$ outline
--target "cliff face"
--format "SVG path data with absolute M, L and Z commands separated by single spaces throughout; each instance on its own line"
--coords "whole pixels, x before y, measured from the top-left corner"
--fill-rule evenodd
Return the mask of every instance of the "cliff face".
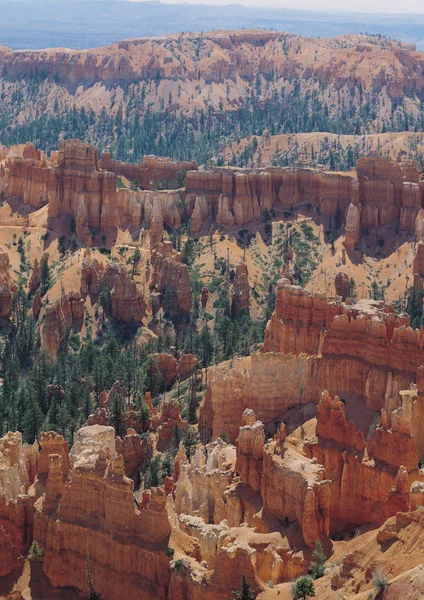
M 87 103 L 96 87 L 106 90 L 113 86 L 120 88 L 133 84 L 159 88 L 150 92 L 146 99 L 155 101 L 155 110 L 174 112 L 192 111 L 213 92 L 216 107 L 222 101 L 226 110 L 237 110 L 248 95 L 250 83 L 258 76 L 271 80 L 278 91 L 300 79 L 309 91 L 322 84 L 330 87 L 330 92 L 346 88 L 357 103 L 355 91 L 360 85 L 363 94 L 373 91 L 385 93 L 388 102 L 399 102 L 403 90 L 410 97 L 422 93 L 423 59 L 411 46 L 397 42 L 361 36 L 346 36 L 341 43 L 340 38 L 324 40 L 258 30 L 245 31 L 210 32 L 121 41 L 106 47 L 85 51 L 54 49 L 35 52 L 19 50 L 14 52 L 4 47 L 0 49 L 0 70 L 5 80 L 13 82 L 27 81 L 37 77 L 50 84 L 61 102 L 68 101 L 69 105 Z M 100 112 L 104 103 L 111 112 L 116 110 L 116 97 L 113 101 L 105 91 L 95 108 Z M 183 81 L 192 88 L 199 80 L 200 84 L 194 102 L 191 93 L 178 92 L 178 81 Z M 156 99 L 160 92 L 164 98 L 166 89 L 172 89 L 173 101 L 164 109 Z M 226 93 L 226 83 L 229 87 L 231 94 Z M 51 110 L 55 107 L 52 99 Z M 262 91 L 261 99 L 266 97 Z
M 146 303 L 142 293 L 135 282 L 128 273 L 126 267 L 122 264 L 109 264 L 105 265 L 92 256 L 90 249 L 85 252 L 82 264 L 80 290 L 82 295 L 86 298 L 87 294 L 98 296 L 103 288 L 108 295 L 108 300 L 110 315 L 119 321 L 130 323 L 141 323 L 144 319 L 146 308 Z
M 20 557 L 28 549 L 31 537 L 31 524 L 27 517 L 31 511 L 32 501 L 27 497 L 27 492 L 34 476 L 34 469 L 37 459 L 37 448 L 22 445 L 22 435 L 17 432 L 8 434 L 0 439 L 0 576 L 4 577 L 10 573 L 18 566 Z
M 73 469 L 65 482 L 60 474 L 61 457 L 56 454 L 49 455 L 49 469 L 45 494 L 37 501 L 33 536 L 44 549 L 43 570 L 55 587 L 71 586 L 86 592 L 87 588 L 85 566 L 88 555 L 92 575 L 96 591 L 108 600 L 122 598 L 123 593 L 128 597 L 135 597 L 141 588 L 145 598 L 166 598 L 170 575 L 169 562 L 164 553 L 170 533 L 170 528 L 165 508 L 165 494 L 159 489 L 152 490 L 141 511 L 136 508 L 133 497 L 133 482 L 125 476 L 123 457 L 110 450 L 114 440 L 113 428 L 94 426 L 77 433 L 73 453 Z M 87 544 L 81 544 L 81 540 L 86 540 Z
M 48 199 L 49 175 L 50 175 L 48 159 L 41 151 L 36 150 L 33 144 L 26 144 L 22 151 L 22 156 L 11 155 L 7 157 L 3 169 L 6 182 L 5 197 L 21 196 L 25 205 L 29 205 L 34 208 L 38 208 L 47 203 Z
M 55 357 L 68 331 L 72 329 L 79 331 L 82 326 L 84 315 L 84 302 L 79 292 L 71 292 L 52 304 L 45 307 L 44 315 L 44 319 L 41 326 L 41 342 L 44 349 L 53 357 Z
M 100 164 L 101 169 L 126 178 L 132 182 L 136 181 L 144 190 L 151 190 L 152 187 L 164 184 L 169 188 L 178 188 L 178 183 L 182 183 L 178 179 L 182 171 L 188 171 L 197 170 L 198 166 L 196 161 L 183 161 L 179 162 L 173 161 L 169 158 L 150 156 L 145 156 L 140 164 L 122 162 L 112 158 L 110 153 L 104 152 L 101 157 Z
M 191 309 L 192 303 L 189 272 L 187 266 L 181 262 L 181 255 L 173 251 L 172 247 L 168 244 L 162 244 L 158 249 L 152 252 L 152 260 L 153 272 L 150 286 L 151 292 L 159 292 L 160 296 L 160 304 L 165 312 L 175 317 L 181 317 L 188 313 Z
M 289 407 L 298 403 L 302 393 L 304 402 L 318 402 L 320 391 L 326 388 L 331 395 L 352 398 L 364 398 L 367 407 L 374 409 L 394 408 L 401 403 L 390 402 L 390 398 L 396 399 L 401 390 L 406 390 L 417 377 L 417 370 L 423 363 L 422 332 L 410 329 L 408 316 L 396 314 L 382 303 L 364 300 L 350 305 L 292 286 L 285 280 L 281 280 L 277 288 L 276 308 L 266 328 L 265 339 L 258 353 L 248 358 L 235 360 L 230 365 L 224 363 L 213 368 L 200 417 L 204 432 L 216 438 L 224 430 L 234 442 L 238 433 L 238 424 L 245 408 L 252 408 L 260 420 L 266 423 L 275 422 Z M 415 410 L 421 410 L 420 402 Z
M 232 300 L 231 309 L 234 316 L 238 315 L 243 312 L 249 315 L 250 309 L 250 288 L 247 265 L 244 263 L 239 263 L 237 266 L 233 285 L 231 293 Z
M 167 225 L 171 229 L 180 229 L 181 225 L 182 211 L 180 194 L 172 190 L 146 191 L 135 191 L 121 188 L 118 192 L 118 205 L 120 224 L 123 227 L 137 228 L 143 225 L 151 229 L 158 226 L 158 221 L 162 221 L 158 233 L 161 237 L 163 224 Z
M 216 169 L 211 172 L 189 171 L 186 182 L 187 202 L 191 209 L 192 231 L 199 231 L 202 223 L 208 220 L 215 220 L 218 225 L 228 226 L 245 224 L 259 219 L 265 209 L 277 208 L 296 211 L 301 207 L 314 207 L 317 212 L 333 217 L 340 209 L 345 224 L 346 234 L 345 246 L 349 249 L 354 249 L 360 237 L 361 230 L 377 228 L 397 220 L 401 231 L 414 234 L 418 231 L 416 222 L 422 206 L 422 186 L 419 182 L 419 173 L 416 165 L 411 163 L 400 164 L 390 159 L 380 158 L 362 158 L 358 160 L 355 174 L 323 173 L 310 169 L 276 168 L 228 170 Z
M 217 168 L 212 171 L 198 171 L 195 163 L 181 163 L 146 156 L 139 166 L 118 162 L 106 153 L 99 162 L 95 147 L 76 140 L 62 141 L 60 152 L 48 159 L 31 145 L 25 146 L 18 156 L 9 153 L 0 168 L 4 180 L 6 197 L 21 196 L 24 203 L 36 208 L 48 202 L 48 216 L 54 220 L 62 214 L 71 215 L 75 222 L 77 234 L 81 240 L 91 243 L 93 236 L 110 231 L 115 232 L 118 227 L 134 230 L 144 225 L 150 229 L 151 247 L 156 249 L 163 238 L 163 227 L 180 230 L 182 221 L 190 218 L 192 233 L 198 233 L 213 224 L 228 227 L 259 221 L 265 209 L 278 209 L 282 211 L 296 212 L 302 208 L 311 209 L 334 219 L 338 213 L 345 228 L 345 245 L 348 250 L 354 250 L 363 231 L 376 229 L 389 223 L 399 222 L 399 229 L 421 239 L 422 207 L 424 184 L 420 183 L 417 166 L 412 163 L 399 163 L 387 158 L 360 158 L 355 172 L 345 174 L 335 173 L 323 173 L 315 170 L 271 167 L 262 169 L 227 169 Z M 144 190 L 123 189 L 117 190 L 115 178 L 118 174 L 140 182 Z M 178 175 L 186 172 L 185 188 L 178 190 L 150 190 L 162 181 L 182 185 Z
M 302 551 L 291 553 L 285 532 L 267 529 L 268 520 L 263 516 L 261 495 L 250 488 L 248 481 L 256 482 L 254 471 L 262 476 L 262 462 L 258 462 L 258 453 L 263 455 L 264 449 L 263 430 L 260 436 L 262 424 L 256 421 L 253 412 L 246 411 L 240 433 L 237 450 L 219 439 L 203 448 L 198 448 L 190 464 L 181 447 L 176 459 L 172 495 L 168 497 L 168 510 L 174 529 L 190 536 L 197 541 L 198 552 L 190 561 L 190 569 L 199 573 L 203 572 L 202 565 L 206 565 L 208 570 L 212 570 L 210 579 L 204 579 L 202 587 L 198 589 L 195 583 L 190 585 L 185 595 L 176 597 L 192 597 L 227 598 L 229 590 L 239 588 L 237 570 L 242 569 L 253 589 L 257 590 L 263 581 L 270 581 L 276 584 L 305 572 L 306 564 Z M 173 598 L 178 580 L 172 579 L 171 598 Z M 251 451 L 253 447 L 257 447 L 255 459 Z M 240 466 L 241 480 L 237 473 Z
M 73 216 L 75 221 L 77 234 L 83 239 L 90 235 L 90 229 L 104 231 L 110 228 L 116 228 L 118 221 L 116 184 L 114 174 L 103 171 L 99 168 L 97 152 L 93 147 L 76 140 L 67 140 L 61 144 L 57 166 L 54 166 L 50 172 L 49 189 L 49 217 L 54 219 L 65 213 Z
M 17 288 L 16 284 L 11 279 L 9 267 L 9 255 L 0 247 L 0 317 L 9 317 L 13 306 L 13 298 Z
M 398 482 L 398 474 L 405 472 L 407 509 L 409 505 L 408 491 L 409 486 L 418 474 L 418 456 L 407 420 L 402 409 L 392 414 L 392 425 L 390 430 L 384 411 L 380 424 L 376 426 L 375 439 L 366 443 L 363 434 L 357 430 L 353 422 L 346 419 L 343 403 L 336 397 L 332 399 L 327 392 L 323 392 L 318 406 L 317 441 L 307 441 L 306 447 L 311 456 L 324 466 L 324 476 L 331 481 L 331 508 L 330 512 L 331 530 L 336 531 L 345 530 L 347 526 L 353 526 L 368 523 L 382 523 L 397 505 L 393 500 L 396 495 L 396 488 L 401 493 L 402 487 Z

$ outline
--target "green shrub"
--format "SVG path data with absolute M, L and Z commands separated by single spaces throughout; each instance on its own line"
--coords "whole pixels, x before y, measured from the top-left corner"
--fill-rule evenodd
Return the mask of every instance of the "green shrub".
M 28 555 L 29 560 L 38 560 L 42 559 L 43 555 L 43 550 L 38 544 L 36 541 L 33 541 L 30 548 Z
M 389 585 L 386 573 L 378 566 L 374 571 L 372 575 L 372 583 L 374 588 L 378 594 L 382 593 Z
M 291 590 L 293 600 L 305 600 L 309 597 L 315 597 L 315 592 L 314 583 L 312 577 L 308 576 L 300 577 L 294 584 L 293 582 Z

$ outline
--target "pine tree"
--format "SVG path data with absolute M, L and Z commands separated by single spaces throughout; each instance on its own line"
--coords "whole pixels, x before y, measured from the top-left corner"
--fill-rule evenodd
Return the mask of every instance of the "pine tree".
M 22 427 L 25 440 L 31 444 L 35 441 L 39 432 L 44 419 L 44 416 L 37 402 L 35 395 L 29 391 L 25 382 L 22 384 L 22 391 L 24 403 L 24 411 L 22 421 Z
M 299 579 L 293 584 L 291 589 L 293 600 L 305 600 L 309 597 L 315 597 L 315 589 L 313 579 L 309 576 L 304 576 Z
M 116 436 L 122 437 L 123 433 L 123 424 L 124 412 L 123 399 L 121 393 L 115 392 L 112 403 L 110 419 L 111 423 L 115 429 Z
M 325 565 L 327 558 L 324 553 L 322 545 L 321 540 L 317 539 L 315 545 L 312 555 L 313 560 L 310 565 L 309 571 L 314 579 L 318 579 L 322 577 L 324 573 Z
M 254 595 L 251 590 L 251 585 L 248 583 L 245 575 L 242 576 L 241 585 L 241 590 L 239 591 L 233 591 L 233 598 L 237 600 L 254 600 Z
M 41 272 L 41 289 L 40 287 L 41 296 L 44 296 L 48 289 L 49 289 L 50 281 L 50 271 L 47 259 L 42 259 Z
M 85 600 L 102 600 L 101 596 L 95 591 L 91 571 L 89 554 L 87 549 L 86 556 L 86 577 L 87 583 L 88 593 Z
M 135 249 L 133 258 L 132 259 L 133 266 L 132 271 L 132 276 L 131 274 L 132 279 L 134 279 L 135 271 L 136 268 L 139 262 L 140 262 L 141 256 L 140 248 L 137 246 Z

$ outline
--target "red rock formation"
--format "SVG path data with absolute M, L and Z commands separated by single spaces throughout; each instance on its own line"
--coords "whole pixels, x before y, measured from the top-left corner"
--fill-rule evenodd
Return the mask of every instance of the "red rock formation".
M 75 219 L 77 235 L 83 239 L 90 236 L 90 228 L 95 231 L 117 228 L 118 222 L 117 197 L 115 175 L 99 169 L 97 152 L 94 147 L 77 140 L 68 140 L 61 143 L 58 165 L 50 170 L 48 195 L 49 205 L 48 214 L 50 218 L 54 219 L 65 213 L 70 215 Z
M 313 547 L 317 539 L 328 536 L 330 529 L 331 484 L 322 466 L 302 455 L 295 447 L 286 442 L 282 448 L 280 440 L 272 442 L 265 447 L 261 493 L 265 511 L 280 520 L 297 521 L 301 528 L 304 541 L 307 546 Z
M 402 503 L 405 485 L 405 470 L 409 475 L 409 481 L 418 474 L 418 458 L 407 422 L 398 414 L 392 415 L 393 429 L 388 431 L 384 413 L 381 424 L 377 426 L 375 441 L 365 442 L 363 434 L 357 429 L 354 423 L 346 419 L 343 403 L 336 397 L 332 400 L 327 392 L 323 392 L 318 408 L 317 431 L 317 440 L 309 441 L 305 444 L 310 456 L 315 458 L 325 467 L 324 476 L 331 481 L 331 498 L 330 527 L 332 531 L 346 530 L 347 527 L 369 523 L 382 523 L 398 503 Z M 404 447 L 407 453 L 401 452 Z
M 49 255 L 46 251 L 42 256 L 40 261 L 36 258 L 33 265 L 30 279 L 28 284 L 30 292 L 34 293 L 37 290 L 41 283 L 41 276 L 43 265 L 46 261 L 48 264 Z
M 195 355 L 188 353 L 190 354 L 180 354 L 178 360 L 178 368 L 180 381 L 183 381 L 189 377 L 193 372 L 196 367 L 197 367 L 198 363 L 197 357 Z
M 118 190 L 118 198 L 119 220 L 122 228 L 137 228 L 141 226 L 147 227 L 150 231 L 151 246 L 156 247 L 160 242 L 164 232 L 163 225 L 167 225 L 171 229 L 180 229 L 182 214 L 181 197 L 180 193 L 168 190 L 158 191 L 136 191 L 125 189 Z
M 417 246 L 416 251 L 413 262 L 413 273 L 418 275 L 424 279 L 424 244 L 421 240 Z
M 149 355 L 157 362 L 157 366 L 161 376 L 163 379 L 166 386 L 168 387 L 173 384 L 177 380 L 178 376 L 178 363 L 176 359 L 173 355 L 169 354 L 160 353 L 155 354 Z
M 37 469 L 37 475 L 47 475 L 49 471 L 49 458 L 52 454 L 60 456 L 62 460 L 61 467 L 64 479 L 68 476 L 70 469 L 70 464 L 68 454 L 68 443 L 64 440 L 63 436 L 53 431 L 41 433 L 40 440 L 41 451 L 38 458 Z
M 377 536 L 366 536 L 343 556 L 341 564 L 333 571 L 329 582 L 333 590 L 339 590 L 343 588 L 343 593 L 348 597 L 356 595 L 366 597 L 374 592 L 372 580 L 372 574 L 377 568 L 387 574 L 390 581 L 390 593 L 386 590 L 383 594 L 394 599 L 398 596 L 413 599 L 417 594 L 422 596 L 422 589 L 419 578 L 414 578 L 414 567 L 418 572 L 422 563 L 422 553 L 420 541 L 423 535 L 424 517 L 423 510 L 412 512 L 400 512 L 388 520 L 377 532 Z
M 117 320 L 129 323 L 139 323 L 143 321 L 146 309 L 146 304 L 141 291 L 137 286 L 135 282 L 127 271 L 125 265 L 112 263 L 106 266 L 91 256 L 91 251 L 86 251 L 82 264 L 81 275 L 81 285 L 80 283 L 81 294 L 85 295 L 89 293 L 98 296 L 103 286 L 110 294 L 110 315 Z
M 161 304 L 165 312 L 177 318 L 190 313 L 192 302 L 190 284 L 190 278 L 187 265 L 181 263 L 181 256 L 177 253 L 173 253 L 164 243 L 160 249 L 152 252 L 152 260 L 153 272 L 150 287 L 151 291 L 158 291 L 161 295 Z
M 392 411 L 389 416 L 383 409 L 380 424 L 376 426 L 375 435 L 375 440 L 368 441 L 368 450 L 370 455 L 377 461 L 383 462 L 397 470 L 403 465 L 408 472 L 415 471 L 418 466 L 418 456 L 413 437 L 411 433 L 411 427 L 406 410 L 402 407 Z
M 162 442 L 168 443 L 172 438 L 176 427 L 181 431 L 185 430 L 188 425 L 187 421 L 183 420 L 180 413 L 180 405 L 178 399 L 171 398 L 167 398 L 162 402 L 160 417 L 160 424 L 158 428 L 159 438 Z
M 28 144 L 23 148 L 21 157 L 10 154 L 5 162 L 4 171 L 4 175 L 6 182 L 5 197 L 21 196 L 24 204 L 37 208 L 47 203 L 48 199 L 48 191 L 50 171 L 48 162 L 44 154 L 40 151 L 36 150 L 33 144 Z
M 191 209 L 192 228 L 195 233 L 210 219 L 215 219 L 218 226 L 231 226 L 235 224 L 245 224 L 259 219 L 265 208 L 281 207 L 296 211 L 302 206 L 308 205 L 331 217 L 335 217 L 337 209 L 346 215 L 345 225 L 346 231 L 345 246 L 352 251 L 360 240 L 361 228 L 376 228 L 399 219 L 399 228 L 412 234 L 416 232 L 416 220 L 421 207 L 421 191 L 417 166 L 409 163 L 401 165 L 389 159 L 380 157 L 358 159 L 357 174 L 320 173 L 311 169 L 272 168 L 241 170 L 216 169 L 212 172 L 193 171 L 187 174 L 186 200 Z
M 162 240 L 164 232 L 163 225 L 163 216 L 159 206 L 155 204 L 153 207 L 150 228 L 150 245 L 152 250 L 156 249 L 159 245 Z
M 335 279 L 335 284 L 336 294 L 341 297 L 344 302 L 350 295 L 350 282 L 349 278 L 347 274 L 342 272 L 337 272 Z
M 242 483 L 248 484 L 254 492 L 260 491 L 263 466 L 263 462 L 265 435 L 263 425 L 260 421 L 256 421 L 255 415 L 252 410 L 246 409 L 243 414 L 242 421 L 236 447 L 237 459 L 235 467 L 240 476 Z
M 91 252 L 88 248 L 84 254 L 81 272 L 81 294 L 85 295 L 89 293 L 96 295 L 100 294 L 100 278 L 102 277 L 104 270 L 104 265 L 99 263 L 97 259 L 91 257 Z
M 31 501 L 26 494 L 34 474 L 31 465 L 36 461 L 37 449 L 33 447 L 26 447 L 22 445 L 22 435 L 17 432 L 8 434 L 0 439 L 0 576 L 4 577 L 16 568 L 21 555 L 28 549 L 31 533 L 31 524 L 28 516 L 31 512 Z
M 84 302 L 79 292 L 71 292 L 52 304 L 45 306 L 44 319 L 41 326 L 41 340 L 43 348 L 53 357 L 55 357 L 68 331 L 72 328 L 80 331 L 84 315 Z
M 386 406 L 389 398 L 397 398 L 400 391 L 407 389 L 417 376 L 417 370 L 424 362 L 422 333 L 408 327 L 409 319 L 408 315 L 397 315 L 383 303 L 363 300 L 351 305 L 289 285 L 284 279 L 278 283 L 275 311 L 266 328 L 265 339 L 258 354 L 219 365 L 211 373 L 204 403 L 200 411 L 200 432 L 215 439 L 224 430 L 233 442 L 238 434 L 238 424 L 245 408 L 251 407 L 258 419 L 266 423 L 277 421 L 289 407 L 299 403 L 301 394 L 305 403 L 318 401 L 320 390 L 328 388 L 330 395 L 340 393 L 341 397 L 363 397 L 368 408 L 379 410 Z M 420 411 L 421 403 L 417 403 L 414 410 Z M 419 448 L 424 448 L 422 438 Z
M 106 281 L 111 281 L 110 286 L 111 312 L 111 316 L 117 320 L 129 323 L 133 322 L 138 323 L 142 322 L 145 316 L 146 304 L 142 294 L 135 283 L 127 272 L 124 265 L 109 265 L 105 272 L 104 277 Z
M 149 449 L 147 440 L 142 439 L 134 430 L 128 429 L 123 439 L 119 437 L 116 438 L 116 451 L 118 455 L 122 455 L 124 462 L 124 470 L 126 476 L 133 478 L 138 476 L 138 471 L 142 466 L 148 454 Z
M 328 301 L 324 294 L 308 292 L 297 286 L 290 286 L 287 280 L 280 280 L 277 286 L 276 308 L 266 328 L 265 339 L 260 351 L 267 352 L 277 352 L 299 354 L 303 352 L 310 354 L 317 354 L 322 342 L 323 332 L 329 329 L 336 315 L 342 314 L 344 308 L 339 304 Z
M 183 381 L 191 375 L 197 364 L 197 358 L 192 354 L 181 354 L 177 353 L 177 359 L 173 354 L 156 353 L 149 356 L 156 360 L 158 369 L 163 379 L 166 386 L 169 387 L 178 380 Z
M 346 220 L 345 229 L 346 231 L 344 244 L 348 250 L 354 250 L 359 240 L 361 231 L 360 226 L 360 208 L 351 203 L 348 208 L 346 216 Z
M 201 302 L 203 310 L 207 309 L 206 308 L 209 295 L 209 291 L 207 287 L 204 287 L 202 291 L 201 298 Z
M 233 285 L 231 293 L 232 301 L 232 305 L 231 309 L 234 316 L 239 315 L 242 311 L 249 315 L 250 309 L 250 289 L 248 271 L 247 265 L 244 263 L 239 263 L 237 266 Z
M 0 317 L 9 317 L 13 306 L 13 298 L 17 288 L 16 284 L 11 279 L 9 268 L 9 255 L 0 247 Z
M 140 164 L 130 163 L 126 163 L 113 159 L 110 153 L 103 152 L 100 162 L 100 167 L 104 170 L 126 178 L 132 182 L 137 181 L 143 189 L 151 190 L 153 181 L 157 185 L 166 182 L 168 189 L 177 187 L 177 180 L 178 174 L 182 171 L 198 170 L 197 162 L 193 161 L 189 162 L 177 162 L 173 161 L 169 158 L 152 156 L 145 156 Z
M 168 543 L 170 528 L 165 507 L 165 496 L 161 489 L 152 489 L 149 503 L 140 512 L 135 506 L 133 496 L 133 482 L 125 476 L 123 456 L 112 457 L 109 436 L 110 428 L 90 427 L 78 432 L 73 457 L 74 466 L 67 481 L 60 486 L 56 475 L 61 458 L 50 454 L 46 493 L 37 501 L 34 528 L 34 538 L 44 550 L 43 557 L 43 571 L 55 587 L 72 586 L 82 591 L 87 592 L 86 566 L 87 554 L 96 591 L 107 600 L 136 596 L 142 588 L 145 599 L 166 598 L 170 575 L 169 562 L 163 551 Z
M 410 505 L 410 488 L 408 472 L 405 467 L 401 466 L 398 472 L 395 485 L 389 490 L 386 506 L 386 518 L 392 517 L 399 512 L 408 512 Z
M 93 414 L 89 415 L 89 416 L 84 426 L 91 426 L 96 425 L 105 426 L 109 426 L 110 422 L 110 415 L 108 409 L 105 407 L 97 407 Z
M 38 320 L 42 305 L 41 296 L 39 291 L 38 290 L 36 294 L 34 297 L 32 309 L 33 313 L 34 320 Z

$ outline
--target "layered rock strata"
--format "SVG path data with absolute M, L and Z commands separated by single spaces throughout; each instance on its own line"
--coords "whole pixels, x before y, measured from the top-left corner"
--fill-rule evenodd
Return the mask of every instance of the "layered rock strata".
M 145 156 L 140 164 L 122 162 L 112 158 L 110 153 L 104 152 L 101 157 L 100 166 L 103 170 L 114 173 L 140 185 L 144 190 L 152 190 L 152 184 L 157 185 L 166 185 L 167 188 L 177 187 L 179 174 L 182 172 L 197 170 L 198 168 L 196 161 L 186 162 L 188 161 L 177 162 L 173 161 L 169 158 L 150 156 Z
M 202 435 L 216 437 L 224 430 L 233 442 L 238 434 L 238 424 L 245 408 L 251 407 L 259 419 L 265 423 L 273 423 L 281 417 L 287 409 L 300 401 L 317 403 L 321 390 L 327 389 L 330 394 L 364 403 L 370 409 L 394 408 L 400 391 L 407 390 L 417 377 L 417 369 L 424 363 L 423 332 L 409 328 L 409 316 L 394 313 L 392 308 L 379 302 L 361 300 L 354 304 L 345 304 L 338 299 L 327 298 L 322 294 L 315 294 L 281 280 L 277 287 L 276 308 L 266 328 L 264 342 L 260 348 L 260 353 L 219 365 L 213 369 L 200 415 L 200 430 Z
M 207 173 L 196 171 L 187 173 L 186 192 L 186 202 L 190 206 L 193 231 L 198 231 L 206 218 L 222 226 L 243 225 L 259 219 L 265 209 L 278 208 L 291 212 L 303 208 L 313 207 L 319 212 L 333 218 L 339 210 L 345 216 L 346 238 L 345 244 L 348 249 L 354 249 L 363 229 L 374 229 L 398 220 L 401 230 L 413 234 L 420 230 L 417 222 L 422 206 L 423 185 L 419 180 L 418 167 L 413 163 L 398 164 L 388 158 L 359 158 L 355 173 L 349 174 L 321 173 L 311 169 L 275 168 L 231 170 L 219 168 Z
M 124 457 L 115 453 L 113 428 L 96 426 L 86 428 L 77 433 L 73 449 L 73 468 L 66 482 L 58 476 L 63 458 L 56 454 L 49 455 L 49 469 L 45 494 L 37 501 L 34 528 L 34 538 L 44 550 L 43 559 L 43 570 L 55 587 L 72 586 L 83 592 L 87 592 L 86 564 L 88 559 L 96 591 L 107 600 L 116 600 L 124 594 L 130 598 L 136 596 L 142 588 L 145 599 L 166 598 L 170 577 L 169 561 L 163 552 L 167 546 L 170 528 L 165 507 L 165 495 L 161 489 L 152 489 L 145 497 L 141 511 L 136 508 L 133 496 L 133 482 L 124 475 Z
M 153 272 L 150 284 L 150 289 L 152 294 L 158 291 L 161 306 L 165 312 L 175 318 L 182 317 L 190 312 L 192 304 L 190 277 L 187 265 L 181 263 L 181 254 L 173 251 L 169 244 L 161 244 L 159 248 L 153 251 L 151 260 L 153 268 Z
M 10 316 L 13 306 L 13 301 L 14 295 L 17 290 L 17 286 L 13 281 L 10 274 L 9 263 L 9 255 L 0 247 L 0 317 L 6 318 Z
M 235 276 L 231 293 L 231 306 L 232 314 L 236 316 L 242 313 L 249 314 L 250 310 L 250 288 L 248 270 L 246 263 L 239 263 L 236 268 Z
M 91 294 L 97 297 L 104 288 L 110 299 L 109 306 L 110 317 L 111 316 L 119 321 L 139 323 L 143 321 L 147 306 L 142 293 L 135 282 L 122 264 L 109 264 L 105 265 L 92 256 L 89 250 L 85 253 L 82 265 L 80 291 L 83 296 Z
M 43 347 L 52 357 L 56 356 L 59 349 L 68 332 L 72 329 L 75 331 L 80 331 L 83 323 L 84 313 L 84 301 L 79 292 L 71 292 L 50 305 L 46 305 L 44 311 L 44 319 L 41 326 L 41 342 Z
M 31 539 L 32 527 L 31 510 L 33 501 L 27 495 L 28 489 L 33 480 L 38 451 L 36 446 L 30 447 L 22 444 L 22 436 L 19 432 L 14 433 L 10 432 L 0 439 L 0 576 L 4 577 L 13 571 L 18 565 L 20 560 L 28 549 Z
M 418 457 L 407 419 L 402 408 L 391 414 L 391 429 L 388 428 L 387 414 L 383 411 L 380 423 L 376 426 L 375 438 L 366 442 L 362 433 L 358 430 L 353 422 L 347 420 L 343 404 L 337 396 L 333 399 L 324 391 L 319 402 L 316 435 L 316 440 L 305 442 L 306 452 L 323 466 L 325 479 L 331 480 L 330 531 L 344 531 L 348 528 L 368 523 L 382 523 L 403 504 L 399 502 L 406 493 L 406 509 L 409 508 L 408 490 L 410 485 L 418 476 Z

